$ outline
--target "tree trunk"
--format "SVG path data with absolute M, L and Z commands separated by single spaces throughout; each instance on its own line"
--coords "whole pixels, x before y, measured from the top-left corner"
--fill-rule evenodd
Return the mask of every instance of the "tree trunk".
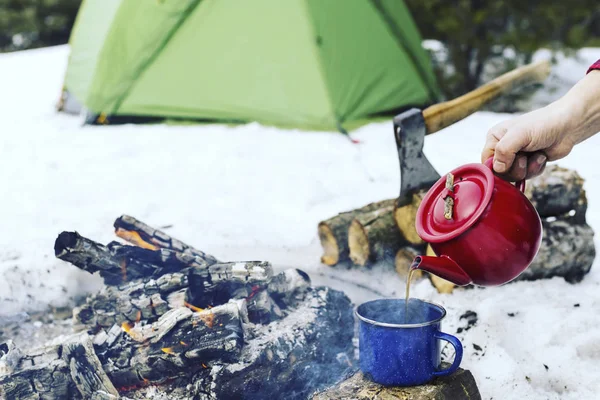
M 375 210 L 384 207 L 389 204 L 392 204 L 396 200 L 392 199 L 368 204 L 358 209 L 341 213 L 327 220 L 323 221 L 318 224 L 318 232 L 320 241 L 323 248 L 323 254 L 321 258 L 322 263 L 332 266 L 349 259 L 348 234 L 348 230 L 352 222 L 357 215 Z
M 399 248 L 401 247 L 404 241 L 401 233 L 396 225 L 393 214 L 394 205 L 391 201 L 390 204 L 386 206 L 370 212 L 358 214 L 354 219 L 351 224 L 348 231 L 348 242 L 350 259 L 357 265 L 364 266 L 370 262 L 380 261 L 394 257 Z
M 340 400 L 344 399 L 363 400 L 445 400 L 449 399 L 456 400 L 482 400 L 474 377 L 469 371 L 459 368 L 455 373 L 449 376 L 436 379 L 429 383 L 424 385 L 409 387 L 386 387 L 373 382 L 360 372 L 356 373 L 351 377 L 324 391 L 315 394 L 311 400 Z M 442 367 L 446 369 L 449 365 L 444 363 Z

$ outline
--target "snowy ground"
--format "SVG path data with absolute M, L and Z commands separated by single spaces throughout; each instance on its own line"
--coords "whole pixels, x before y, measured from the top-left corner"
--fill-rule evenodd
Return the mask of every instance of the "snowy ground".
M 363 142 L 357 146 L 339 134 L 285 131 L 253 124 L 242 126 L 152 126 L 82 127 L 79 118 L 54 113 L 60 89 L 69 48 L 63 47 L 0 55 L 0 282 L 0 316 L 6 317 L 20 311 L 40 310 L 49 303 L 59 306 L 98 287 L 100 281 L 54 258 L 53 243 L 61 230 L 75 230 L 102 243 L 114 240 L 112 222 L 122 214 L 130 214 L 154 226 L 173 225 L 165 231 L 223 259 L 267 259 L 279 267 L 298 267 L 308 272 L 316 284 L 326 284 L 345 290 L 355 303 L 383 296 L 400 295 L 403 283 L 390 269 L 380 266 L 369 272 L 330 268 L 319 264 L 320 248 L 316 234 L 317 222 L 336 213 L 399 194 L 398 164 L 390 123 L 371 124 L 352 134 Z M 600 267 L 596 266 L 581 284 L 571 285 L 561 280 L 516 283 L 493 289 L 460 290 L 451 295 L 438 295 L 425 280 L 414 286 L 414 296 L 442 303 L 449 311 L 444 330 L 453 334 L 466 323 L 458 317 L 468 310 L 476 311 L 479 320 L 473 328 L 458 334 L 466 348 L 462 366 L 473 371 L 484 399 L 596 399 L 600 386 L 595 369 L 600 361 Z M 440 173 L 467 162 L 477 162 L 487 129 L 510 115 L 478 113 L 451 127 L 427 138 L 425 152 Z M 573 151 L 560 165 L 577 169 L 585 179 L 589 202 L 588 219 L 594 229 L 600 232 L 600 174 L 595 161 L 600 145 L 600 134 Z M 581 52 L 582 61 L 564 60 L 553 73 L 565 82 L 575 82 L 600 55 L 596 49 Z M 474 343 L 484 349 L 476 352 Z

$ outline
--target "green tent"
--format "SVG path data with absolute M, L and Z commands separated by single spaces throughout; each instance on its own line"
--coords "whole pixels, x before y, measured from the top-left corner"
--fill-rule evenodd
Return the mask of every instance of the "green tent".
M 404 3 L 398 0 L 83 0 L 70 41 L 71 49 L 64 90 L 80 102 L 96 120 L 103 123 L 134 117 L 149 117 L 236 122 L 257 121 L 264 124 L 309 129 L 336 130 L 411 106 L 427 104 L 436 101 L 438 90 L 429 57 L 421 45 L 421 37 Z

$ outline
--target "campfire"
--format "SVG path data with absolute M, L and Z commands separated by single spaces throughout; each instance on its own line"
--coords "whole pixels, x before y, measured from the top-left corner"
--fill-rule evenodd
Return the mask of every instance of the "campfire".
M 34 398 L 59 399 L 175 398 L 182 399 L 263 398 L 305 398 L 312 393 L 334 383 L 353 369 L 353 344 L 354 322 L 350 300 L 341 292 L 325 287 L 312 287 L 309 276 L 301 270 L 291 269 L 275 274 L 271 264 L 263 261 L 223 262 L 129 216 L 122 216 L 115 221 L 115 234 L 129 244 L 114 241 L 105 246 L 74 232 L 61 232 L 55 242 L 55 256 L 89 273 L 100 273 L 105 286 L 73 310 L 73 334 L 58 337 L 41 347 L 20 350 L 11 339 L 0 345 L 0 397 L 10 399 Z

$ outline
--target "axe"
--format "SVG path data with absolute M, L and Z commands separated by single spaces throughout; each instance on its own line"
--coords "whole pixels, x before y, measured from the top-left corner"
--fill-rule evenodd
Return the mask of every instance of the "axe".
M 400 192 L 394 212 L 394 216 L 399 227 L 407 240 L 414 244 L 424 243 L 417 234 L 414 225 L 417 210 L 424 193 L 441 178 L 423 153 L 424 136 L 434 133 L 451 125 L 474 113 L 484 105 L 493 99 L 519 86 L 544 81 L 549 74 L 551 69 L 550 61 L 541 61 L 523 66 L 506 73 L 470 92 L 452 100 L 433 105 L 423 110 L 414 108 L 397 115 L 393 120 L 395 138 L 398 152 L 400 167 Z

